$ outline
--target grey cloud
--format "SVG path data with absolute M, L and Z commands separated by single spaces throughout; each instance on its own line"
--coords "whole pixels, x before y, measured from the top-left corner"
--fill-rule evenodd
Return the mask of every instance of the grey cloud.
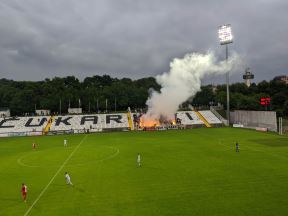
M 138 78 L 156 75 L 169 70 L 169 62 L 175 57 L 183 57 L 185 53 L 194 51 L 205 52 L 209 49 L 215 50 L 219 54 L 219 58 L 224 58 L 224 47 L 220 46 L 217 37 L 217 26 L 226 23 L 231 23 L 235 37 L 234 43 L 229 45 L 229 49 L 238 52 L 245 60 L 245 66 L 249 66 L 255 74 L 256 80 L 269 79 L 280 74 L 287 74 L 288 42 L 288 27 L 286 23 L 288 19 L 288 4 L 286 0 L 270 1 L 265 0 L 249 1 L 222 1 L 155 0 L 142 1 L 136 0 L 87 0 L 83 1 L 73 0 L 59 0 L 55 1 L 41 0 L 0 0 L 0 78 L 9 78 L 17 80 L 40 80 L 48 77 L 74 75 L 82 79 L 87 76 L 108 74 L 114 77 L 123 77 Z M 231 77 L 233 81 L 241 81 L 244 65 L 243 70 Z M 222 82 L 222 77 L 215 77 L 205 82 Z

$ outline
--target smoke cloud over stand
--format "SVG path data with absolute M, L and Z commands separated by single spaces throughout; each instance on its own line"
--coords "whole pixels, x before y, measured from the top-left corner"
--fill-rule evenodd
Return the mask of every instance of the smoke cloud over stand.
M 206 54 L 195 53 L 187 54 L 182 59 L 176 58 L 170 63 L 170 71 L 156 77 L 156 81 L 162 86 L 160 93 L 153 90 L 146 103 L 148 107 L 148 111 L 143 117 L 143 121 L 158 120 L 162 117 L 169 119 L 174 119 L 174 115 L 178 109 L 179 105 L 195 95 L 200 90 L 201 84 L 201 80 L 206 76 L 214 74 L 224 74 L 232 69 L 233 67 L 239 60 L 238 56 L 235 54 L 228 59 L 228 62 L 224 61 L 217 62 L 216 58 L 213 52 L 209 52 Z

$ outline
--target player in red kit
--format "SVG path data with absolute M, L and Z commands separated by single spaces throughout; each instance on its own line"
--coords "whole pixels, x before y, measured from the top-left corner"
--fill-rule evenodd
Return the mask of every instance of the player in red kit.
M 22 193 L 23 201 L 26 202 L 27 194 L 27 187 L 23 182 L 22 185 L 22 191 L 21 189 Z

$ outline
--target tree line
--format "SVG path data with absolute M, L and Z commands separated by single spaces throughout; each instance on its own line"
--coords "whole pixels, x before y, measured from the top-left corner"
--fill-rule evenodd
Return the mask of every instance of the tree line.
M 5 79 L 0 79 L 0 108 L 9 108 L 12 115 L 22 115 L 25 113 L 34 113 L 35 109 L 48 109 L 59 114 L 61 104 L 62 113 L 67 113 L 68 107 L 76 108 L 80 105 L 84 112 L 102 112 L 106 110 L 106 101 L 108 112 L 119 111 L 126 111 L 128 106 L 134 109 L 145 108 L 150 89 L 160 91 L 161 86 L 156 82 L 155 78 L 151 77 L 134 80 L 127 78 L 120 79 L 111 77 L 108 75 L 99 76 L 95 76 L 86 78 L 82 81 L 73 76 L 69 76 L 62 78 L 56 77 L 52 79 L 46 79 L 42 81 L 16 81 Z M 235 109 L 256 110 L 275 110 L 279 116 L 288 116 L 288 85 L 283 82 L 275 80 L 263 81 L 257 84 L 253 83 L 249 88 L 243 83 L 237 83 L 230 85 L 230 104 L 231 110 Z M 218 85 L 216 86 L 209 85 L 201 87 L 201 91 L 196 94 L 194 98 L 192 98 L 183 104 L 183 106 L 190 104 L 195 106 L 204 105 L 208 105 L 220 103 L 226 106 L 226 85 Z M 260 105 L 260 97 L 271 97 L 271 104 L 267 108 Z
M 235 83 L 229 86 L 230 92 L 230 106 L 231 110 L 255 110 L 262 111 L 266 110 L 271 111 L 276 111 L 278 116 L 288 116 L 288 86 L 285 82 L 274 79 L 270 81 L 262 81 L 257 84 L 253 82 L 249 88 L 243 83 Z M 216 86 L 209 85 L 201 87 L 201 91 L 197 93 L 193 99 L 192 103 L 197 104 L 207 105 L 219 103 L 223 104 L 225 108 L 227 103 L 226 98 L 226 85 L 220 85 Z M 271 98 L 270 105 L 264 106 L 260 104 L 260 98 Z
M 62 78 L 56 77 L 52 79 L 46 79 L 42 81 L 16 81 L 4 79 L 0 79 L 0 108 L 9 108 L 12 115 L 22 115 L 26 113 L 34 113 L 35 109 L 48 109 L 52 112 L 59 113 L 61 104 L 62 113 L 67 113 L 68 107 L 75 108 L 81 106 L 84 112 L 102 112 L 106 110 L 106 100 L 107 102 L 107 110 L 111 112 L 112 111 L 127 110 L 127 107 L 136 108 L 140 108 L 145 107 L 145 102 L 148 97 L 149 89 L 152 88 L 156 90 L 160 90 L 160 86 L 156 83 L 155 79 L 151 77 L 135 80 L 134 81 L 128 78 L 119 79 L 111 77 L 107 75 L 88 77 L 81 81 L 73 76 L 69 76 Z

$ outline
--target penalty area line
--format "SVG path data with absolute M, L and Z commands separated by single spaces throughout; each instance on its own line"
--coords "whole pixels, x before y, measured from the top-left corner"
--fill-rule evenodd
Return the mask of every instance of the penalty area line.
M 86 134 L 85 136 L 75 148 L 63 163 L 59 168 L 57 171 L 45 187 L 41 192 L 36 199 L 29 208 L 24 215 L 25 216 L 27 216 L 35 205 L 39 200 L 48 188 L 55 178 L 60 172 L 64 167 L 73 155 L 78 149 L 86 138 L 87 136 Z

